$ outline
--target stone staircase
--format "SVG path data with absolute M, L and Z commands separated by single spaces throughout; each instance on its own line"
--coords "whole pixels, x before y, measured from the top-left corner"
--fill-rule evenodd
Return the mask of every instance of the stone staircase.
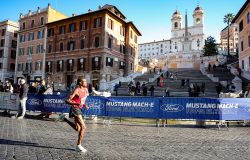
M 181 80 L 184 79 L 184 80 L 189 79 L 190 84 L 191 83 L 197 83 L 200 87 L 202 82 L 205 82 L 205 95 L 200 95 L 200 97 L 217 97 L 216 89 L 215 86 L 219 83 L 215 83 L 210 80 L 207 76 L 203 75 L 202 74 L 199 70 L 189 69 L 169 69 L 169 72 L 177 73 L 177 80 L 171 80 L 164 75 L 164 86 L 162 87 L 158 87 L 157 84 L 157 80 L 152 81 L 154 82 L 149 82 L 149 78 L 153 78 L 157 75 L 153 73 L 146 73 L 143 75 L 134 79 L 135 83 L 140 80 L 142 86 L 142 82 L 147 82 L 146 85 L 148 89 L 148 94 L 147 94 L 149 97 L 150 93 L 149 89 L 153 84 L 155 88 L 154 94 L 156 97 L 160 97 L 165 96 L 165 91 L 166 87 L 170 87 L 170 96 L 173 97 L 188 97 L 188 90 L 187 86 L 182 87 L 181 84 Z M 129 96 L 128 89 L 128 83 L 121 83 L 121 87 L 119 87 L 118 92 L 118 96 Z M 141 90 L 141 95 L 142 93 L 142 88 Z M 113 95 L 115 94 L 114 92 Z

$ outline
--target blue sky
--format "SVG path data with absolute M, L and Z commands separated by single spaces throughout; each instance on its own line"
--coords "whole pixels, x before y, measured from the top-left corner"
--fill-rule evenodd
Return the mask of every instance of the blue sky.
M 38 6 L 45 8 L 49 2 L 52 6 L 52 7 L 60 11 L 69 16 L 73 13 L 79 14 L 86 13 L 88 9 L 96 10 L 100 4 L 102 6 L 108 4 L 114 5 L 126 16 L 128 21 L 133 21 L 142 34 L 142 37 L 139 38 L 139 43 L 149 42 L 156 40 L 169 39 L 171 31 L 171 17 L 176 8 L 184 15 L 187 9 L 190 26 L 192 23 L 192 15 L 193 11 L 199 2 L 205 13 L 205 32 L 206 36 L 212 36 L 216 38 L 218 43 L 220 31 L 226 26 L 223 22 L 223 18 L 225 14 L 230 13 L 236 14 L 246 0 L 2 0 L 0 7 L 0 21 L 7 19 L 18 21 L 19 16 L 20 12 L 26 14 L 30 10 L 35 11 Z

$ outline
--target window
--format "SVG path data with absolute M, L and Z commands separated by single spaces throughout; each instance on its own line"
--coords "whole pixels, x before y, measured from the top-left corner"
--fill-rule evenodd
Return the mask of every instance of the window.
M 19 52 L 18 55 L 24 55 L 24 48 L 19 48 Z
M 242 60 L 242 69 L 244 69 L 244 60 Z
M 130 70 L 133 70 L 133 65 L 134 64 L 130 63 Z
M 160 52 L 163 53 L 163 49 L 162 48 Z
M 39 32 L 38 30 L 37 39 L 40 39 L 44 37 L 44 30 L 40 30 Z
M 16 39 L 17 37 L 17 33 L 15 31 L 14 36 Z
M 93 25 L 94 28 L 101 27 L 102 27 L 102 17 L 97 17 L 99 18 L 95 18 L 94 21 L 94 27 Z
M 26 69 L 25 70 L 29 72 L 32 71 L 32 63 L 27 62 L 26 65 Z
M 32 55 L 33 53 L 33 46 L 29 46 L 27 51 L 27 55 Z
M 243 47 L 244 44 L 242 40 L 241 42 L 241 51 L 245 50 L 244 49 L 244 45 Z
M 4 57 L 3 56 L 3 50 L 0 50 L 0 58 Z
M 120 61 L 119 69 L 125 69 L 125 62 L 124 61 Z
M 63 51 L 64 49 L 64 45 L 62 41 L 60 44 L 60 51 Z
M 39 53 L 41 53 L 42 49 L 41 45 L 40 44 L 36 46 L 36 51 L 37 55 Z
M 18 66 L 17 70 L 19 71 L 23 71 L 23 64 L 18 64 Z
M 113 30 L 114 26 L 113 28 L 113 21 L 110 19 L 108 19 L 108 28 L 112 30 Z
M 48 28 L 48 37 L 53 36 L 54 36 L 54 28 L 50 28 L 49 30 Z
M 74 61 L 74 59 L 71 59 L 67 60 L 67 71 L 73 71 Z
M 51 53 L 52 51 L 52 45 L 50 43 L 48 46 L 48 53 Z
M 95 37 L 95 46 L 96 48 L 99 47 L 100 43 L 99 40 L 100 42 L 99 37 Z
M 45 68 L 46 72 L 51 73 L 52 71 L 52 61 L 47 61 L 46 63 L 46 67 Z
M 60 26 L 59 29 L 59 34 L 65 34 L 65 32 L 66 26 Z
M 85 65 L 86 59 L 85 58 L 81 58 L 79 59 L 78 60 L 78 65 L 77 70 L 80 71 L 85 71 Z
M 250 35 L 248 35 L 248 47 L 250 47 Z
M 26 27 L 26 25 L 24 21 L 22 24 L 22 29 L 25 29 Z
M 75 27 L 76 24 L 75 23 L 71 23 L 69 26 L 69 32 L 75 32 L 76 26 Z
M 120 42 L 120 51 L 121 53 L 125 53 L 126 48 L 124 43 L 122 42 Z
M 133 39 L 133 31 L 131 29 L 130 34 L 130 38 Z
M 57 72 L 63 72 L 64 70 L 64 61 L 63 60 L 59 60 L 58 62 L 57 60 Z
M 112 48 L 112 38 L 110 36 L 108 39 L 108 48 Z
M 196 24 L 200 24 L 201 22 L 200 18 L 197 18 L 196 20 Z
M 113 58 L 106 57 L 106 66 L 114 67 L 113 66 Z
M 4 47 L 5 41 L 5 39 L 2 39 L 1 42 L 0 47 Z
M 101 57 L 93 57 L 92 60 L 92 70 L 100 70 L 101 68 Z
M 250 13 L 248 11 L 247 16 L 247 24 L 249 24 L 250 22 Z
M 29 34 L 28 41 L 30 41 L 34 40 L 34 32 L 30 32 Z
M 137 36 L 135 34 L 134 38 L 134 42 L 137 43 Z
M 17 41 L 16 40 L 12 40 L 12 45 L 11 43 L 12 48 L 16 48 L 17 46 Z
M 243 19 L 239 24 L 239 31 L 240 33 L 243 29 Z
M 26 38 L 25 33 L 24 35 L 20 35 L 19 39 L 20 43 L 25 42 L 25 36 Z
M 82 38 L 80 42 L 80 48 L 83 49 L 85 48 L 85 38 Z
M 32 29 L 34 26 L 35 22 L 36 21 L 32 20 L 30 26 Z
M 6 30 L 4 29 L 2 29 L 2 36 L 5 36 Z
M 121 26 L 120 27 L 120 35 L 125 36 L 125 27 Z
M 174 28 L 177 29 L 178 27 L 178 22 L 175 22 L 174 24 Z
M 44 23 L 44 17 L 41 17 L 40 20 L 40 25 L 43 25 Z
M 16 50 L 11 50 L 11 59 L 16 59 Z
M 75 48 L 75 42 L 74 41 L 70 41 L 69 43 L 68 41 L 68 51 L 73 51 Z
M 41 62 L 39 61 L 35 63 L 35 69 L 36 71 L 40 71 L 41 69 Z
M 0 63 L 0 69 L 2 69 L 2 63 Z
M 12 63 L 10 65 L 10 70 L 14 71 L 15 69 L 15 65 L 16 64 Z
M 82 21 L 80 23 L 80 30 L 87 30 L 87 27 L 88 23 L 87 25 L 88 21 L 86 20 Z
M 250 57 L 247 59 L 249 60 L 249 64 L 248 64 L 250 67 Z

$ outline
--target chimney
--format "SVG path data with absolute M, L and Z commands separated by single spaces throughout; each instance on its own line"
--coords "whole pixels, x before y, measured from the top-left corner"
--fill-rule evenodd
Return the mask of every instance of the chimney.
M 100 10 L 102 7 L 99 5 L 98 9 Z
M 88 12 L 92 12 L 91 8 L 90 10 L 89 8 Z
M 48 4 L 48 8 L 51 8 L 51 4 L 49 2 Z
M 72 17 L 76 16 L 78 14 L 72 13 Z
M 37 12 L 40 13 L 40 7 L 37 7 Z

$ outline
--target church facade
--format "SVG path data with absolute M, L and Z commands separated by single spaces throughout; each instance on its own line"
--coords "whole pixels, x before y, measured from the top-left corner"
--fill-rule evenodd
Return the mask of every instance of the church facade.
M 180 12 L 176 10 L 173 14 L 171 20 L 172 25 L 171 30 L 171 39 L 156 42 L 152 42 L 141 44 L 139 44 L 139 60 L 146 60 L 151 61 L 157 59 L 160 66 L 166 66 L 170 68 L 199 68 L 200 62 L 200 55 L 202 54 L 202 50 L 204 46 L 205 40 L 204 25 L 204 12 L 202 8 L 198 5 L 193 12 L 193 22 L 192 26 L 188 26 L 188 20 L 186 12 L 184 24 L 183 26 L 183 18 Z M 165 44 L 163 47 L 163 52 L 159 52 L 153 53 L 155 46 L 157 42 Z M 160 47 L 158 51 L 161 51 Z

